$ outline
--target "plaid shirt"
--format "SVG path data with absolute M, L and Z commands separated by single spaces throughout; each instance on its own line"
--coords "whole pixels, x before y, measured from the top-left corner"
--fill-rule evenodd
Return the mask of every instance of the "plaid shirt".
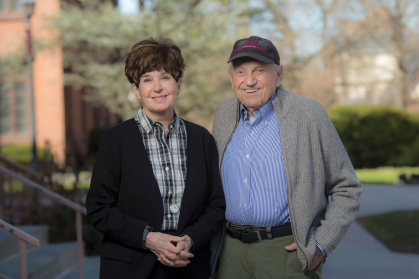
M 166 179 L 169 179 L 172 192 L 176 192 L 176 203 L 180 208 L 183 195 L 185 186 L 187 167 L 187 136 L 185 124 L 175 113 L 175 118 L 169 126 L 169 130 L 167 136 L 164 135 L 164 129 L 162 124 L 154 121 L 147 117 L 140 107 L 135 119 L 142 135 L 142 139 L 156 179 L 162 197 L 164 208 L 164 215 L 161 230 L 176 230 L 182 209 L 181 208 L 179 213 L 175 215 L 170 212 L 169 207 L 172 203 L 173 193 L 169 194 L 170 188 Z M 148 133 L 152 146 L 151 148 L 146 132 Z M 163 175 L 165 170 L 167 178 Z M 180 135 L 180 143 L 177 143 Z M 176 175 L 176 182 L 175 181 L 175 173 Z M 161 167 L 159 163 L 160 159 Z

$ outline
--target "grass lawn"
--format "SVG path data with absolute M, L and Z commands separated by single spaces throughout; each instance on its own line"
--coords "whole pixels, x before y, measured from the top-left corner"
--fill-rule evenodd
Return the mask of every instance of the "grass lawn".
M 415 210 L 413 211 L 399 211 L 380 215 L 358 218 L 358 222 L 391 250 L 394 251 L 419 254 L 419 210 Z
M 361 183 L 378 183 L 393 184 L 399 182 L 399 174 L 405 173 L 408 179 L 410 179 L 411 174 L 419 174 L 419 167 L 380 167 L 372 169 L 355 169 L 358 178 Z

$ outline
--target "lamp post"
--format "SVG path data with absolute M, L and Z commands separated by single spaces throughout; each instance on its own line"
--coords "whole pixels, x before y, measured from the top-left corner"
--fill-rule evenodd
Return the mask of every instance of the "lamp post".
M 35 114 L 34 97 L 33 74 L 33 69 L 32 64 L 33 60 L 32 47 L 31 26 L 30 17 L 33 15 L 35 2 L 34 0 L 21 0 L 21 4 L 25 15 L 26 15 L 27 28 L 26 33 L 26 51 L 28 71 L 29 81 L 30 98 L 31 110 L 31 126 L 32 134 L 31 132 L 32 140 L 32 160 L 29 168 L 36 170 L 37 168 L 37 160 L 36 141 L 36 137 Z

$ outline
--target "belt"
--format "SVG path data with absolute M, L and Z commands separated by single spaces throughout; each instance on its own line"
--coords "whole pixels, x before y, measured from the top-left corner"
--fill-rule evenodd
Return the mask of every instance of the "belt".
M 226 229 L 227 234 L 231 237 L 239 240 L 245 243 L 256 243 L 260 242 L 265 239 L 274 238 L 285 236 L 292 235 L 291 223 L 286 223 L 286 224 L 274 227 L 267 227 L 267 229 L 258 230 L 254 231 L 250 231 L 228 227 Z M 267 236 L 270 228 L 272 237 Z

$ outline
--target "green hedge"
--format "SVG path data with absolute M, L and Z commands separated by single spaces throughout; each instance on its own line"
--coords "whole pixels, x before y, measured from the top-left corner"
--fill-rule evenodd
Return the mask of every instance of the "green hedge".
M 409 114 L 403 111 L 392 108 L 379 106 L 357 106 L 332 107 L 328 109 L 330 117 L 348 153 L 355 168 L 372 168 L 382 166 L 414 166 L 419 164 L 419 114 Z
M 88 145 L 88 153 L 89 157 L 94 158 L 95 158 L 99 149 L 100 144 L 102 137 L 106 130 L 110 129 L 112 127 L 108 126 L 105 126 L 101 127 L 97 127 L 91 130 L 89 134 Z
M 60 205 L 54 212 L 55 216 L 53 219 L 48 222 L 50 233 L 48 243 L 55 243 L 72 241 L 76 241 L 76 225 L 75 220 L 76 216 L 73 209 L 71 209 L 64 205 Z M 100 249 L 103 237 L 103 234 L 98 232 L 89 222 L 87 216 L 82 215 L 82 226 L 83 240 L 85 247 L 85 255 L 92 256 L 100 254 Z M 81 204 L 79 205 L 85 206 L 85 204 Z
M 25 165 L 27 166 L 31 163 L 32 159 L 32 145 L 30 144 L 16 144 L 12 145 L 9 145 L 1 146 L 0 151 L 1 154 L 11 160 Z M 37 147 L 37 155 L 38 161 L 43 159 L 45 155 L 45 149 L 41 147 Z

